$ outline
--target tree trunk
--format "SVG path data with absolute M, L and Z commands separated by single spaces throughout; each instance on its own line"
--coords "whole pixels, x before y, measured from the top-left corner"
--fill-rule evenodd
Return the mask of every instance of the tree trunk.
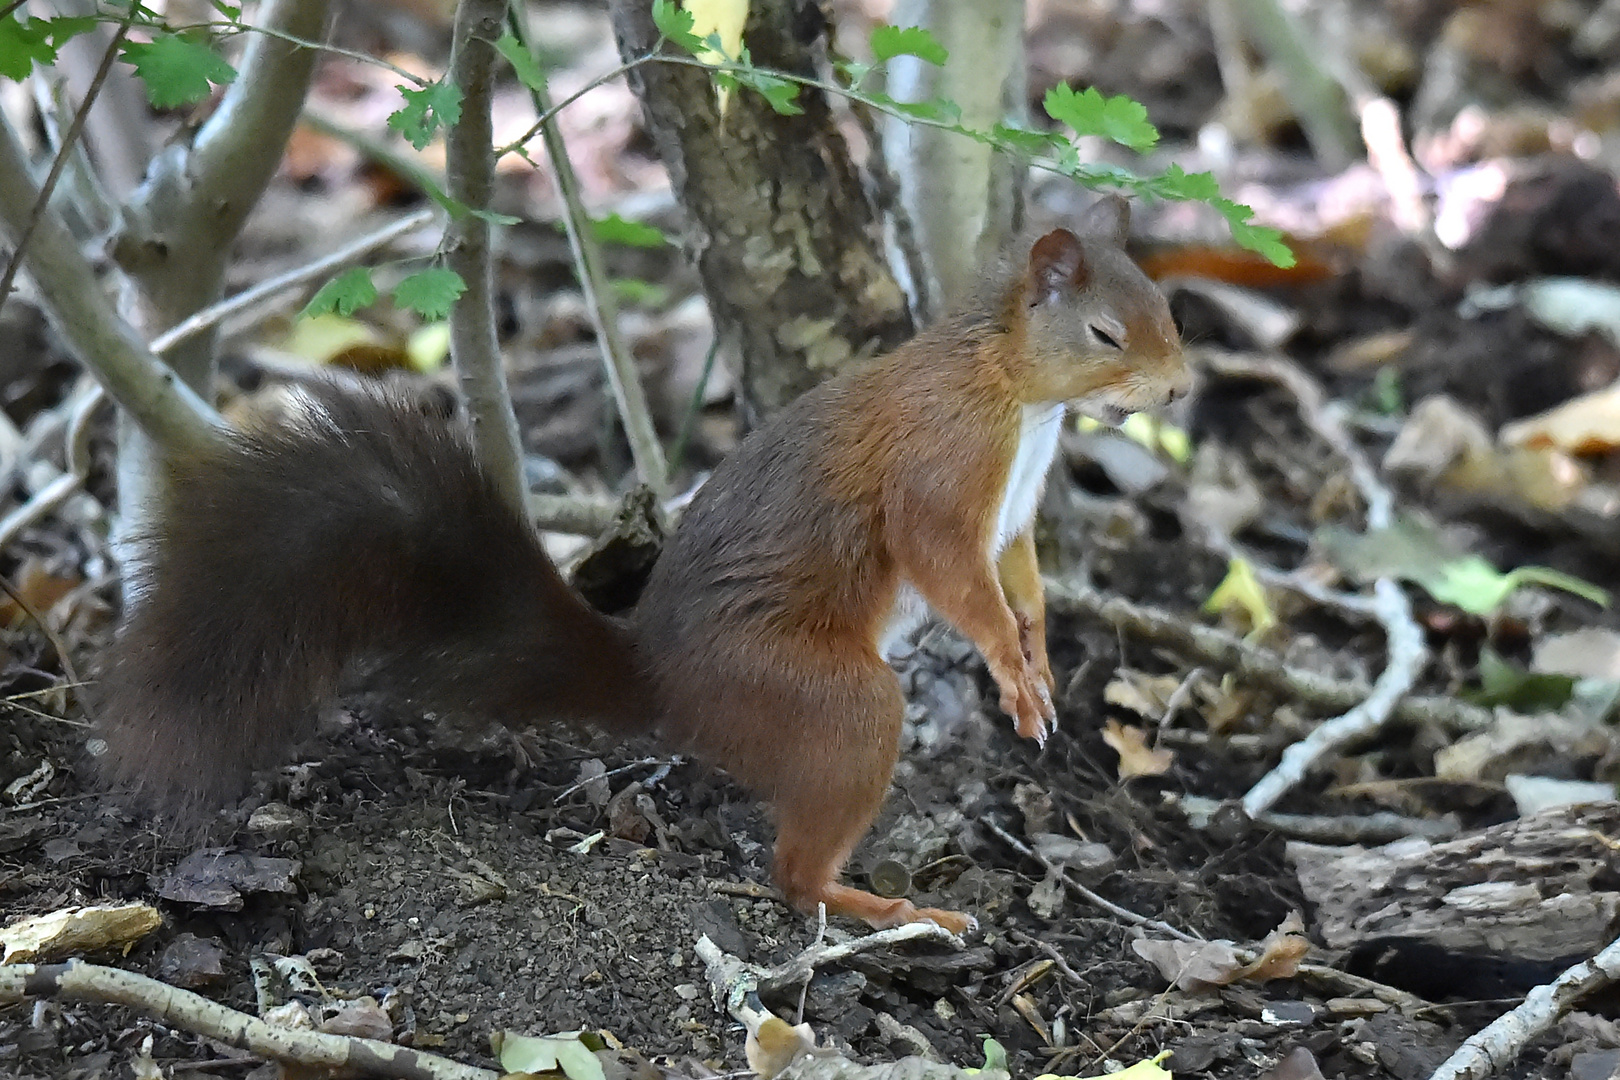
M 781 117 L 753 91 L 737 89 L 722 118 L 709 74 L 693 67 L 653 63 L 634 70 L 629 79 L 643 106 L 647 124 L 688 217 L 687 248 L 696 262 L 724 351 L 735 360 L 750 420 L 767 414 L 852 361 L 892 347 L 908 337 L 912 327 L 906 299 L 884 257 L 878 218 L 823 94 L 805 88 L 797 97 L 804 114 Z M 815 0 L 754 0 L 744 38 L 756 65 L 808 75 L 820 73 L 826 19 Z M 645 53 L 658 37 L 646 0 L 611 0 L 611 10 L 622 55 L 628 58 Z
M 884 123 L 884 158 L 897 180 L 901 205 L 910 218 L 926 281 L 911 283 L 920 319 L 948 310 L 973 287 L 979 267 L 1001 247 L 1021 218 L 1022 179 L 1027 169 L 1020 163 L 962 135 L 891 118 Z M 889 66 L 887 92 L 904 101 L 925 101 L 942 95 L 958 104 L 965 126 L 984 130 L 1003 120 L 1025 121 L 1024 0 L 899 0 L 891 18 L 895 26 L 923 26 L 950 52 L 943 69 L 911 56 L 896 56 Z

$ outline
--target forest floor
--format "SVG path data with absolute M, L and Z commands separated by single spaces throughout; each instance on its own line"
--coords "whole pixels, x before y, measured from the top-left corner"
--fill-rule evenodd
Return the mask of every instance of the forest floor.
M 910 703 L 902 759 L 881 819 L 850 862 L 853 881 L 893 875 L 916 901 L 975 913 L 981 928 L 962 945 L 909 945 L 864 953 L 765 1003 L 863 1062 L 920 1054 L 975 1067 L 989 1036 L 1006 1049 L 1014 1075 L 1093 1075 L 1170 1050 L 1175 1077 L 1309 1079 L 1279 1063 L 1304 1046 L 1323 1077 L 1424 1079 L 1463 1039 L 1613 935 L 1620 875 L 1612 813 L 1590 811 L 1541 863 L 1505 854 L 1488 873 L 1431 884 L 1439 900 L 1336 925 L 1302 877 L 1309 823 L 1263 822 L 1206 803 L 1238 799 L 1332 709 L 1192 654 L 1170 635 L 1133 632 L 1057 603 L 1049 624 L 1060 722 L 1044 749 L 1015 737 L 972 648 L 936 626 L 897 664 Z M 2 566 L 69 645 L 70 669 L 31 620 L 13 612 L 0 687 L 16 705 L 0 723 L 0 922 L 83 903 L 150 901 L 165 921 L 124 955 L 94 957 L 256 1013 L 253 958 L 304 955 L 334 996 L 383 999 L 399 1041 L 493 1069 L 490 1034 L 599 1030 L 667 1074 L 700 1077 L 745 1070 L 742 1028 L 715 1007 L 696 941 L 766 967 L 861 929 L 836 918 L 823 931 L 769 888 L 770 820 L 723 775 L 659 749 L 552 730 L 469 738 L 420 719 L 386 724 L 363 706 L 325 718 L 320 739 L 220 820 L 206 844 L 168 832 L 100 795 L 88 776 L 84 703 L 60 687 L 69 670 L 90 671 L 117 609 L 103 528 L 89 502 L 25 531 Z M 1147 216 L 1143 261 L 1163 279 L 1187 339 L 1215 357 L 1181 426 L 1195 449 L 1181 456 L 1106 431 L 1069 434 L 1042 509 L 1046 572 L 1242 639 L 1263 610 L 1279 622 L 1250 636 L 1296 670 L 1369 684 L 1389 663 L 1376 619 L 1284 589 L 1216 614 L 1203 609 L 1231 565 L 1220 537 L 1234 536 L 1251 557 L 1354 592 L 1358 577 L 1420 578 L 1428 556 L 1388 547 L 1347 555 L 1323 529 L 1365 527 L 1365 494 L 1314 414 L 1261 372 L 1219 369 L 1219 356 L 1287 356 L 1315 379 L 1406 515 L 1497 566 L 1543 565 L 1612 591 L 1620 588 L 1612 491 L 1617 406 L 1595 401 L 1597 435 L 1553 461 L 1578 471 L 1556 505 L 1498 438 L 1503 427 L 1602 389 L 1620 376 L 1615 330 L 1553 321 L 1526 292 L 1483 300 L 1479 288 L 1576 278 L 1611 293 L 1620 274 L 1620 194 L 1603 166 L 1560 155 L 1515 158 L 1488 199 L 1450 193 L 1469 230 L 1445 259 L 1386 228 L 1389 208 L 1370 169 L 1321 178 L 1279 151 L 1252 163 L 1235 192 L 1303 236 L 1301 270 L 1271 279 L 1184 233 L 1177 208 Z M 1523 590 L 1483 617 L 1405 585 L 1427 654 L 1412 692 L 1456 702 L 1487 685 L 1471 723 L 1397 719 L 1327 758 L 1274 808 L 1384 843 L 1389 820 L 1431 823 L 1434 844 L 1532 816 L 1510 777 L 1612 785 L 1620 751 L 1607 708 L 1580 710 L 1547 647 L 1580 639 L 1601 655 L 1574 665 L 1598 687 L 1620 674 L 1616 613 L 1555 589 Z M 559 231 L 530 223 L 507 234 L 501 273 L 514 391 L 529 448 L 573 476 L 572 488 L 615 493 L 625 465 Z M 0 1074 L 68 1080 L 125 1070 L 145 1040 L 168 1076 L 245 1077 L 258 1060 L 115 1006 L 55 1002 L 0 1008 Z M 297 263 L 361 205 L 381 222 L 414 200 L 342 146 L 308 136 L 248 237 L 233 288 Z M 672 249 L 614 251 L 615 268 L 644 301 L 626 316 L 663 427 L 677 429 L 710 339 L 691 273 Z M 607 87 L 569 133 L 598 200 L 679 229 L 656 166 L 639 153 L 629 91 Z M 1433 911 L 1469 911 L 1448 888 L 1485 884 L 1528 887 L 1535 904 L 1578 895 L 1609 914 L 1535 952 L 1508 933 L 1471 946 L 1418 928 Z M 1502 1076 L 1595 1079 L 1620 1068 L 1620 1002 L 1596 997 L 1531 1044 Z M 1169 89 L 1150 80 L 1166 66 L 1111 53 L 1098 68 L 1187 135 L 1220 99 L 1205 41 Z M 1171 934 L 1098 905 L 1086 892 L 1190 936 L 1256 946 L 1299 912 L 1317 970 L 1261 981 L 1193 946 L 1167 959 Z M 45 331 L 17 315 L 2 327 L 31 358 L 6 375 L 5 409 L 25 429 L 62 407 L 71 370 Z M 685 466 L 691 475 L 720 458 L 739 435 L 722 378 L 710 389 Z M 238 386 L 262 380 L 294 348 L 257 326 L 227 339 L 226 369 Z M 575 54 L 611 64 L 603 15 L 590 5 L 553 7 Z M 317 100 L 354 121 L 379 82 L 334 68 Z M 537 221 L 549 204 L 532 177 L 505 174 L 505 197 Z M 1061 216 L 1084 198 L 1037 186 L 1031 213 Z M 105 432 L 88 500 L 113 503 Z M 1058 31 L 1041 38 L 1036 60 L 1061 71 Z M 1118 49 L 1170 49 L 1163 39 L 1124 35 Z M 399 348 L 401 321 L 379 328 L 382 352 Z M 222 864 L 217 848 L 255 857 Z

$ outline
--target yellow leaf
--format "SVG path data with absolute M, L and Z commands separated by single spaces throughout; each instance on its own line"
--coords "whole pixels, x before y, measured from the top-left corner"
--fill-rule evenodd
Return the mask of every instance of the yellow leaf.
M 298 320 L 280 346 L 281 350 L 316 364 L 325 364 L 347 351 L 359 347 L 380 347 L 386 344 L 382 334 L 368 324 L 335 314 L 328 313 Z
M 407 342 L 405 351 L 412 367 L 426 375 L 441 369 L 449 357 L 450 343 L 449 323 L 440 321 L 426 324 L 414 332 Z
M 710 64 L 717 64 L 727 60 L 736 60 L 740 55 L 743 33 L 749 10 L 748 0 L 685 0 L 684 8 L 693 17 L 693 32 L 699 39 L 707 39 L 710 34 L 718 34 L 721 50 L 705 49 L 697 54 L 698 59 Z M 729 90 L 721 87 L 718 92 L 720 114 L 724 116 L 729 100 Z
M 1251 627 L 1250 637 L 1263 637 L 1278 621 L 1268 602 L 1264 588 L 1255 575 L 1252 567 L 1246 560 L 1235 558 L 1230 561 L 1228 574 L 1212 593 L 1204 605 L 1204 611 L 1213 613 L 1242 612 Z

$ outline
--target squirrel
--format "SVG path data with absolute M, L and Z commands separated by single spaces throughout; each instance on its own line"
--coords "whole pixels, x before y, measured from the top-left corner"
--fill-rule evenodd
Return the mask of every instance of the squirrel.
M 931 608 L 977 645 L 1019 735 L 1043 742 L 1055 715 L 1032 520 L 1069 403 L 1111 423 L 1184 393 L 1191 378 L 1165 297 L 1125 252 L 1129 204 L 1113 196 L 1022 247 L 957 310 L 895 350 L 804 393 L 747 436 L 700 487 L 627 617 L 601 615 L 572 589 L 478 465 L 467 437 L 393 391 L 315 386 L 288 422 L 237 431 L 222 450 L 168 463 L 169 483 L 143 542 L 139 588 L 101 666 L 100 768 L 106 780 L 169 810 L 217 805 L 242 793 L 254 769 L 277 763 L 313 731 L 316 709 L 364 679 L 406 702 L 519 726 L 546 718 L 577 721 L 615 733 L 652 732 L 724 771 L 775 809 L 774 880 L 793 907 L 854 917 L 880 928 L 926 918 L 960 934 L 973 919 L 840 885 L 841 868 L 878 813 L 898 755 L 904 701 L 884 649 Z

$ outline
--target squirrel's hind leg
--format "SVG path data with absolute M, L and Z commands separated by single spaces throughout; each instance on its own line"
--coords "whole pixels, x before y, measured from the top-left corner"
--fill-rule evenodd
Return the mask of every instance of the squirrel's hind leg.
M 933 908 L 919 908 L 906 899 L 886 898 L 838 883 L 846 859 L 871 826 L 888 789 L 897 755 L 904 703 L 893 672 L 874 654 L 870 664 L 838 665 L 835 677 L 823 669 L 820 675 L 830 681 L 804 697 L 820 715 L 799 718 L 783 727 L 790 733 L 782 757 L 788 767 L 773 787 L 778 829 L 773 876 L 790 904 L 810 915 L 824 902 L 828 914 L 854 917 L 880 929 L 928 919 L 959 935 L 976 924 L 970 915 Z

